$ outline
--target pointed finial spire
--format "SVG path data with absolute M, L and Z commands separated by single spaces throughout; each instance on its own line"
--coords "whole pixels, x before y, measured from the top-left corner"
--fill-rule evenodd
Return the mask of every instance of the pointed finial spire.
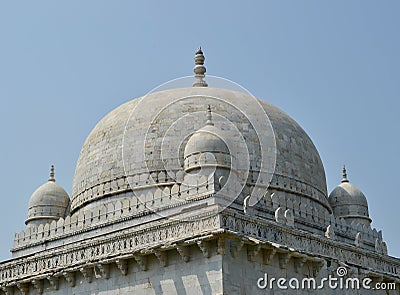
M 55 180 L 55 178 L 54 165 L 51 165 L 50 173 L 50 177 L 49 177 L 48 181 L 50 181 L 54 182 Z
M 207 118 L 206 125 L 214 126 L 214 122 L 213 124 L 212 119 L 211 107 L 212 106 L 208 105 L 207 110 Z
M 347 182 L 349 182 L 347 178 L 347 173 L 345 165 L 343 165 L 342 174 L 342 181 L 341 181 L 342 183 Z
M 195 62 L 195 66 L 193 70 L 194 70 L 196 81 L 191 85 L 194 87 L 206 87 L 208 86 L 207 82 L 202 79 L 205 77 L 206 68 L 204 65 L 205 58 L 202 51 L 201 47 L 200 46 L 196 53 L 194 58 Z

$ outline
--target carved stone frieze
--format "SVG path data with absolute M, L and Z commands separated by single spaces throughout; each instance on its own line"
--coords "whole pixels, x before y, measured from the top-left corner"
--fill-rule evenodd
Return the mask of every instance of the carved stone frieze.
M 55 288 L 56 282 L 51 274 L 62 268 L 62 274 L 71 287 L 75 285 L 75 273 L 69 269 L 79 270 L 88 282 L 92 280 L 92 276 L 97 274 L 102 278 L 108 277 L 109 270 L 104 269 L 111 263 L 115 263 L 124 276 L 128 271 L 128 260 L 133 257 L 142 270 L 147 270 L 147 254 L 140 252 L 144 249 L 151 249 L 162 265 L 166 263 L 166 253 L 162 252 L 173 248 L 180 254 L 183 260 L 189 261 L 189 252 L 190 244 L 185 241 L 194 240 L 190 243 L 197 245 L 193 250 L 200 249 L 205 257 L 212 255 L 210 244 L 216 245 L 217 254 L 225 254 L 228 245 L 228 252 L 235 257 L 244 246 L 249 261 L 254 261 L 256 256 L 261 256 L 263 264 L 269 264 L 277 254 L 281 266 L 285 267 L 292 256 L 295 269 L 299 271 L 305 263 L 310 263 L 314 274 L 318 273 L 323 263 L 317 259 L 312 260 L 308 257 L 328 257 L 339 261 L 343 261 L 363 267 L 366 263 L 379 273 L 396 274 L 400 273 L 400 265 L 396 259 L 332 240 L 325 237 L 315 235 L 271 221 L 233 214 L 226 210 L 219 215 L 211 215 L 183 223 L 171 222 L 152 228 L 117 232 L 115 235 L 105 235 L 78 245 L 66 246 L 60 251 L 45 251 L 37 253 L 35 257 L 24 259 L 16 259 L 0 264 L 0 282 L 5 290 L 5 286 L 11 282 L 21 282 L 19 289 L 23 291 L 25 279 L 37 277 L 42 280 L 47 277 L 51 285 Z M 291 250 L 286 253 L 280 248 L 273 245 L 287 245 Z M 292 255 L 293 251 L 307 255 L 307 261 L 300 255 Z M 377 245 L 382 247 L 379 239 Z M 199 237 L 195 241 L 192 237 Z M 204 241 L 201 237 L 208 237 Z
M 341 261 L 348 261 L 355 265 L 363 266 L 363 261 L 369 261 L 369 264 L 374 268 L 384 272 L 392 272 L 394 275 L 400 273 L 400 266 L 397 260 L 387 256 L 378 255 L 378 253 L 358 248 L 354 246 L 336 242 L 323 236 L 314 235 L 307 232 L 292 228 L 267 220 L 255 220 L 245 216 L 240 216 L 225 210 L 221 220 L 222 222 L 222 227 L 228 230 L 242 235 L 256 238 L 262 240 L 285 245 L 292 248 L 308 253 L 317 253 L 318 256 L 333 257 Z M 264 261 L 268 263 L 269 260 L 264 258 Z

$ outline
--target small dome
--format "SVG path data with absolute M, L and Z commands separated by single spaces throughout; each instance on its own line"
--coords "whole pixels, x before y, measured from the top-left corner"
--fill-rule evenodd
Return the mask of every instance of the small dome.
M 349 222 L 353 221 L 364 224 L 369 227 L 371 220 L 369 216 L 367 199 L 366 198 L 359 188 L 349 182 L 347 178 L 346 168 L 343 166 L 343 178 L 341 183 L 333 190 L 329 196 L 329 202 L 331 206 L 336 217 L 341 217 L 345 219 Z
M 215 126 L 205 126 L 199 130 L 194 133 L 190 138 L 187 143 L 184 152 L 184 158 L 186 158 L 190 155 L 203 152 L 220 153 L 224 153 L 229 154 L 229 150 L 222 138 L 218 135 L 219 131 Z
M 211 109 L 208 105 L 206 126 L 196 131 L 189 139 L 185 147 L 184 154 L 184 160 L 185 172 L 208 165 L 230 168 L 230 156 L 229 149 L 224 140 L 220 129 L 214 126 L 214 124 L 211 119 Z
M 32 225 L 38 225 L 44 223 L 50 222 L 53 220 L 57 220 L 64 217 L 69 206 L 70 199 L 66 191 L 55 181 L 54 174 L 54 166 L 52 166 L 48 182 L 39 187 L 32 195 L 29 201 L 28 217 L 25 223 L 29 226 Z

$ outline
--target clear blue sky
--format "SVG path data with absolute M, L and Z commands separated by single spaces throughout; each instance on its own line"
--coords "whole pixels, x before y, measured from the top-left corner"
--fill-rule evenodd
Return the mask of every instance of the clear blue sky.
M 9 258 L 14 232 L 24 229 L 29 197 L 34 190 L 48 179 L 49 165 L 56 164 L 56 179 L 70 194 L 74 170 L 81 146 L 89 132 L 102 117 L 122 103 L 144 94 L 161 83 L 175 78 L 192 74 L 194 52 L 200 44 L 204 49 L 208 73 L 235 81 L 248 89 L 254 94 L 281 108 L 299 122 L 313 140 L 319 151 L 326 170 L 329 192 L 341 181 L 341 165 L 346 162 L 350 181 L 362 189 L 368 199 L 374 228 L 382 229 L 391 255 L 400 256 L 399 214 L 400 200 L 398 187 L 400 163 L 399 151 L 400 39 L 400 1 L 359 1 L 310 1 L 108 1 L 94 0 L 38 1 L 0 1 L 0 120 L 1 132 L 0 175 L 2 211 L 0 215 L 0 261 Z

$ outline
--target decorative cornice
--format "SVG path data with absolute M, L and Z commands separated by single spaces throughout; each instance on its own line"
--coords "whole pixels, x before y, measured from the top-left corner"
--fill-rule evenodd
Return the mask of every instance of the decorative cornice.
M 128 272 L 128 260 L 133 258 L 143 271 L 147 270 L 148 255 L 156 255 L 162 266 L 166 263 L 164 252 L 173 250 L 181 256 L 184 261 L 190 263 L 190 252 L 187 248 L 193 245 L 207 257 L 212 256 L 210 243 L 214 243 L 217 255 L 230 255 L 234 258 L 245 248 L 249 260 L 253 261 L 257 255 L 262 255 L 263 264 L 269 264 L 272 258 L 278 255 L 280 267 L 285 268 L 292 260 L 298 272 L 306 261 L 312 262 L 313 270 L 316 275 L 322 267 L 321 262 L 326 259 L 345 262 L 349 265 L 355 266 L 367 272 L 369 268 L 381 275 L 390 278 L 400 278 L 400 260 L 371 251 L 360 249 L 354 246 L 270 221 L 252 216 L 243 215 L 232 209 L 226 209 L 217 215 L 215 211 L 204 212 L 201 216 L 193 216 L 185 222 L 165 220 L 156 225 L 142 229 L 132 228 L 128 230 L 118 231 L 79 243 L 66 245 L 61 248 L 36 253 L 36 255 L 18 258 L 0 264 L 0 284 L 3 290 L 9 290 L 8 287 L 17 286 L 22 293 L 27 288 L 27 284 L 31 284 L 40 290 L 40 280 L 52 280 L 55 287 L 57 278 L 64 277 L 72 287 L 76 284 L 74 272 L 80 271 L 88 283 L 92 282 L 93 276 L 103 279 L 107 279 L 109 275 L 109 265 L 114 262 L 125 276 Z
M 288 247 L 284 245 L 242 236 L 235 232 L 216 230 L 210 234 L 203 236 L 205 242 L 209 243 L 213 241 L 221 248 L 226 248 L 225 240 L 230 245 L 234 247 L 241 245 L 247 249 L 247 253 L 254 251 L 254 255 L 262 254 L 262 263 L 268 265 L 276 254 L 281 268 L 285 269 L 289 263 L 293 263 L 296 271 L 299 272 L 305 263 L 311 268 L 312 274 L 315 278 L 324 265 L 324 262 L 327 258 L 332 259 L 332 257 L 325 257 L 321 254 L 307 253 Z M 121 255 L 117 255 L 121 258 L 111 258 L 99 262 L 83 263 L 74 267 L 67 268 L 62 272 L 53 272 L 44 277 L 43 274 L 33 275 L 27 278 L 17 277 L 14 280 L 2 281 L 1 286 L 2 290 L 8 290 L 6 294 L 12 294 L 15 285 L 22 294 L 26 294 L 30 283 L 40 294 L 44 279 L 48 279 L 55 290 L 58 288 L 58 278 L 61 274 L 72 287 L 75 286 L 75 271 L 81 272 L 87 283 L 91 283 L 93 279 L 93 274 L 99 279 L 107 279 L 109 274 L 109 267 L 111 263 L 115 263 L 119 268 L 123 270 L 123 275 L 127 274 L 126 264 L 128 259 L 134 259 L 139 265 L 144 272 L 148 269 L 147 262 L 147 256 L 152 254 L 147 251 L 149 254 L 145 255 L 141 254 Z M 357 266 L 364 277 L 380 277 L 388 281 L 397 281 L 400 277 L 392 273 L 373 271 L 364 266 Z M 183 257 L 189 254 L 185 248 L 196 243 L 194 239 L 179 242 L 186 244 L 183 248 L 177 244 L 173 247 L 169 246 L 167 251 L 175 249 L 180 253 L 183 249 L 184 255 Z M 225 255 L 229 252 L 219 250 L 216 255 Z M 230 254 L 234 259 L 237 255 L 231 252 Z M 101 272 L 101 275 L 96 275 L 96 269 Z M 166 251 L 164 247 L 155 251 Z M 334 259 L 339 264 L 341 264 L 340 260 Z M 351 265 L 350 261 L 346 261 L 347 265 Z M 202 240 L 199 236 L 197 243 Z

